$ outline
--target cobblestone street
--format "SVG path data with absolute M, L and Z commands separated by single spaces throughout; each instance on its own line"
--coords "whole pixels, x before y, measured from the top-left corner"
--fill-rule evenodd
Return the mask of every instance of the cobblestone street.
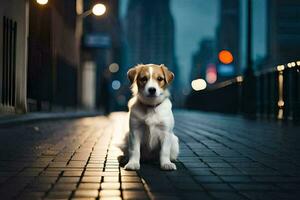
M 88 117 L 76 119 L 60 120 L 54 120 L 26 123 L 18 125 L 1 125 L 0 130 L 0 199 L 26 199 L 30 200 L 41 199 L 199 199 L 226 199 L 230 200 L 241 199 L 300 199 L 300 131 L 299 127 L 278 124 L 274 122 L 250 121 L 243 118 L 196 112 L 175 111 L 175 134 L 179 137 L 181 150 L 177 165 L 177 171 L 160 171 L 158 163 L 145 163 L 141 165 L 141 170 L 137 172 L 124 170 L 119 166 L 118 159 L 122 152 L 115 145 L 122 138 L 122 134 L 126 129 L 125 120 L 127 116 L 123 113 L 114 113 L 109 117 Z

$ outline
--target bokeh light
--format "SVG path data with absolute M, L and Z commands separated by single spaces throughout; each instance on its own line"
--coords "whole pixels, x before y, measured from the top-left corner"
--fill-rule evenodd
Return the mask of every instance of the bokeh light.
M 217 78 L 217 71 L 215 65 L 211 64 L 207 67 L 206 72 L 206 81 L 210 84 L 212 84 L 216 82 Z
M 48 2 L 48 0 L 36 0 L 37 3 L 41 5 L 46 5 Z
M 106 6 L 103 4 L 99 3 L 95 5 L 94 4 L 92 11 L 94 15 L 99 16 L 103 15 L 106 11 Z
M 192 85 L 193 90 L 197 91 L 204 90 L 207 86 L 207 84 L 205 80 L 203 79 L 196 79 L 195 81 L 194 79 L 191 83 L 191 87 Z
M 232 53 L 230 51 L 226 50 L 222 50 L 221 52 L 220 50 L 218 57 L 221 63 L 225 64 L 229 64 L 232 63 L 234 58 L 233 57 Z
M 121 84 L 119 80 L 116 80 L 112 81 L 112 87 L 114 90 L 118 90 L 121 86 Z
M 278 65 L 277 68 L 278 71 L 283 71 L 285 67 L 283 66 L 285 65 Z
M 113 63 L 109 65 L 109 70 L 111 73 L 115 73 L 119 71 L 119 65 L 117 63 Z
M 243 76 L 237 76 L 236 79 L 237 82 L 239 83 L 243 82 Z

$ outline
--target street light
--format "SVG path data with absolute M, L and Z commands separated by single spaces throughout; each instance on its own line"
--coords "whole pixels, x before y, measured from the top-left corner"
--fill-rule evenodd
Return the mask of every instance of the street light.
M 37 3 L 41 5 L 46 5 L 48 2 L 48 0 L 36 0 Z
M 77 15 L 79 16 L 77 17 L 84 18 L 90 15 L 91 14 L 95 14 L 93 15 L 99 16 L 103 15 L 106 11 L 106 6 L 104 4 L 98 3 L 99 4 L 95 4 L 92 9 L 86 11 L 81 14 Z
M 106 11 L 106 6 L 104 4 L 98 3 L 99 4 L 95 4 L 92 9 L 92 13 L 97 16 L 99 16 L 103 15 Z

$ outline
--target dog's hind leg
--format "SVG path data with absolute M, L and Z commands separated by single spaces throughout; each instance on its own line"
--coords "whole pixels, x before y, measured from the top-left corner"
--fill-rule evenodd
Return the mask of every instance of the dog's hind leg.
M 178 137 L 173 134 L 172 133 L 172 137 L 171 141 L 172 139 L 171 146 L 170 159 L 171 161 L 175 161 L 177 159 L 179 152 L 179 144 Z

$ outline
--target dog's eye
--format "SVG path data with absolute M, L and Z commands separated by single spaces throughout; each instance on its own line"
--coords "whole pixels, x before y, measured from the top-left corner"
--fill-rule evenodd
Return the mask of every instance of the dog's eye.
M 157 80 L 159 81 L 163 81 L 163 78 L 162 77 L 158 77 Z
M 147 77 L 141 77 L 140 80 L 142 82 L 146 82 L 147 81 Z

